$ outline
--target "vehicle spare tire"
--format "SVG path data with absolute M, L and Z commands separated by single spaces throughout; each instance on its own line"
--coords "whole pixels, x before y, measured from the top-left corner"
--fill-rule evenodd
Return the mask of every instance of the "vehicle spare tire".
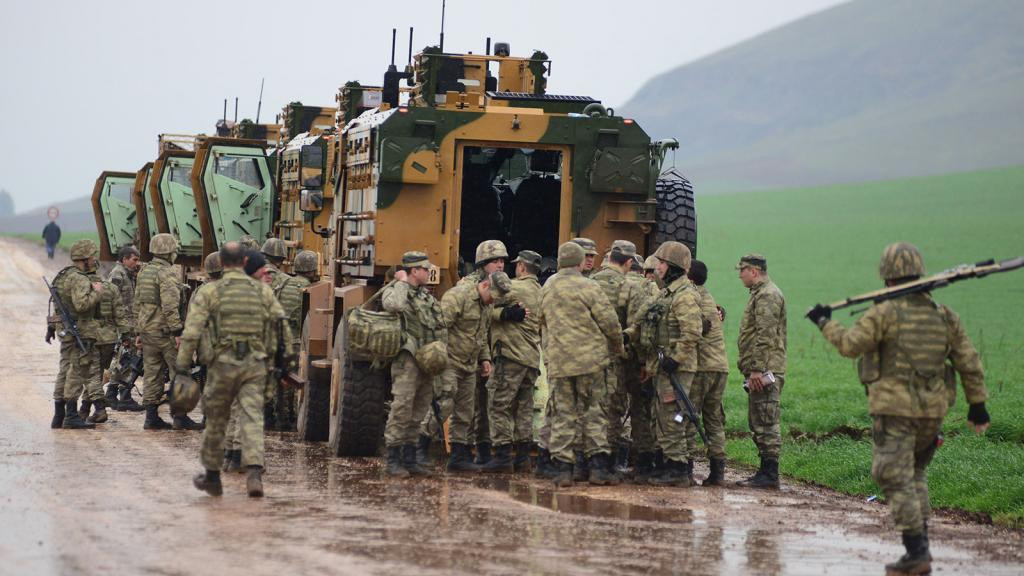
M 657 211 L 653 250 L 663 242 L 672 240 L 681 242 L 689 247 L 694 257 L 697 257 L 697 225 L 693 186 L 685 176 L 674 167 L 663 172 L 656 182 Z

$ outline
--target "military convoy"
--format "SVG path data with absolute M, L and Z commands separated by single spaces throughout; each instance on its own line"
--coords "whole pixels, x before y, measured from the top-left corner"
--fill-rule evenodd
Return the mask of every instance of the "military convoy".
M 149 236 L 166 231 L 180 239 L 183 275 L 200 281 L 202 258 L 228 240 L 277 236 L 288 246 L 287 271 L 297 250 L 316 251 L 322 280 L 305 290 L 300 368 L 307 384 L 299 394 L 299 437 L 308 441 L 329 441 L 333 455 L 376 455 L 383 434 L 389 393 L 388 370 L 346 352 L 346 313 L 370 299 L 407 250 L 424 251 L 436 266 L 430 280 L 438 297 L 471 269 L 476 244 L 485 239 L 502 239 L 512 257 L 525 248 L 553 257 L 559 244 L 573 237 L 588 236 L 607 249 L 615 239 L 628 239 L 649 252 L 662 240 L 677 239 L 696 249 L 696 223 L 691 184 L 675 170 L 661 172 L 666 151 L 679 145 L 674 139 L 653 141 L 633 119 L 621 117 L 592 97 L 549 94 L 546 86 L 552 62 L 539 50 L 527 58 L 511 56 L 508 44 L 497 43 L 492 54 L 489 39 L 486 54 L 452 54 L 428 46 L 400 72 L 392 62 L 380 87 L 349 82 L 338 90 L 335 108 L 288 104 L 281 113 L 282 125 L 245 125 L 219 130 L 219 137 L 161 135 L 158 158 L 135 172 L 102 172 L 92 195 L 103 259 L 111 259 L 121 245 L 135 241 L 147 260 Z M 266 138 L 281 134 L 276 146 Z

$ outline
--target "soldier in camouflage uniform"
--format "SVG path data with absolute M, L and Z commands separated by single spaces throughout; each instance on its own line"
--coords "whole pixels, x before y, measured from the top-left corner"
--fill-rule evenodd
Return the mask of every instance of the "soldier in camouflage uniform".
M 207 282 L 220 279 L 223 273 L 223 268 L 220 261 L 220 256 L 219 251 L 208 254 L 204 260 L 203 269 L 207 277 Z
M 693 260 L 688 276 L 694 285 L 698 295 L 704 328 L 698 347 L 698 369 L 690 396 L 692 402 L 702 422 L 708 442 L 706 447 L 710 471 L 709 476 L 703 481 L 702 486 L 722 485 L 724 481 L 725 461 L 725 416 L 723 398 L 729 370 L 721 319 L 717 304 L 705 285 L 708 277 L 707 267 L 701 260 Z M 691 458 L 696 452 L 696 437 L 694 425 L 690 422 L 687 426 L 687 437 Z
M 84 393 L 80 411 L 80 416 L 89 422 L 104 423 L 108 420 L 107 409 L 109 396 L 105 396 L 103 390 L 103 375 L 104 367 L 111 366 L 115 353 L 115 347 L 120 343 L 126 347 L 131 344 L 129 320 L 118 288 L 111 282 L 102 280 L 95 268 L 88 278 L 93 282 L 99 282 L 102 286 L 102 296 L 96 308 L 95 321 L 95 338 L 94 345 L 97 351 L 99 361 L 90 367 L 91 373 Z M 114 402 L 116 402 L 117 384 L 111 383 L 110 388 L 115 391 Z M 89 415 L 89 408 L 94 406 L 94 413 Z
M 831 309 L 818 305 L 807 316 L 818 325 L 826 339 L 846 358 L 858 358 L 859 378 L 867 390 L 869 410 L 873 420 L 873 452 L 872 475 L 887 499 L 896 528 L 901 531 L 906 554 L 897 561 L 886 566 L 887 571 L 914 574 L 930 573 L 931 558 L 927 534 L 930 509 L 926 469 L 940 443 L 942 421 L 957 397 L 955 373 L 959 373 L 969 407 L 966 420 L 981 434 L 991 423 L 985 405 L 987 394 L 980 357 L 968 338 L 957 313 L 934 301 L 929 293 L 917 293 L 872 305 L 849 330 L 831 319 Z M 887 286 L 895 286 L 916 280 L 925 274 L 924 258 L 914 245 L 897 242 L 885 248 L 880 263 L 880 275 Z
M 778 463 L 782 440 L 780 426 L 780 396 L 785 382 L 786 360 L 786 309 L 784 296 L 768 276 L 766 260 L 761 254 L 749 254 L 742 257 L 737 267 L 740 279 L 751 293 L 741 320 L 738 342 L 739 355 L 738 367 L 748 384 L 748 423 L 760 456 L 760 467 L 754 475 L 737 484 L 744 486 L 775 489 L 779 488 Z
M 402 349 L 392 362 L 391 368 L 393 397 L 385 430 L 385 442 L 387 450 L 386 474 L 396 477 L 408 477 L 412 475 L 430 475 L 429 471 L 419 464 L 416 455 L 416 445 L 419 426 L 426 414 L 434 391 L 434 378 L 422 369 L 417 362 L 417 352 L 435 343 L 447 344 L 447 335 L 441 306 L 426 288 L 429 278 L 431 265 L 425 253 L 412 251 L 404 253 L 401 268 L 395 274 L 395 281 L 384 288 L 381 300 L 382 309 L 400 314 L 406 333 Z
M 580 237 L 572 238 L 571 242 L 575 243 L 583 248 L 585 255 L 582 270 L 583 276 L 588 277 L 592 274 L 597 263 L 596 259 L 598 255 L 597 245 L 594 241 L 588 238 Z
M 244 252 L 253 251 L 259 252 L 261 248 L 260 244 L 255 238 L 250 235 L 243 235 L 239 240 Z
M 244 259 L 241 244 L 228 241 L 220 251 L 224 275 L 197 292 L 191 302 L 175 365 L 177 375 L 187 374 L 196 353 L 200 362 L 208 366 L 207 379 L 203 399 L 208 425 L 202 436 L 201 459 L 205 472 L 194 477 L 193 483 L 199 489 L 218 497 L 222 492 L 219 467 L 224 446 L 224 434 L 231 407 L 237 398 L 239 405 L 239 431 L 241 439 L 241 463 L 248 469 L 247 490 L 249 497 L 263 497 L 262 474 L 264 463 L 263 408 L 267 376 L 276 346 L 279 326 L 286 340 L 286 355 L 290 356 L 291 335 L 282 309 L 269 287 L 246 276 L 241 269 Z
M 653 377 L 655 431 L 656 441 L 664 459 L 663 471 L 650 477 L 650 482 L 657 484 L 689 486 L 692 481 L 692 461 L 689 457 L 685 426 L 677 421 L 677 393 L 672 383 L 672 374 L 684 392 L 690 395 L 698 367 L 697 347 L 702 333 L 702 321 L 698 294 L 686 275 L 692 260 L 689 248 L 681 243 L 669 240 L 658 247 L 654 255 L 657 260 L 657 271 L 664 287 L 639 320 L 631 333 L 639 332 L 637 346 L 646 362 L 646 373 Z
M 593 484 L 613 484 L 619 482 L 609 466 L 608 423 L 606 409 L 606 378 L 609 367 L 609 354 L 621 357 L 625 355 L 621 328 L 610 303 L 599 285 L 582 276 L 585 254 L 583 248 L 574 242 L 568 242 L 558 247 L 558 272 L 547 281 L 541 291 L 540 323 L 543 334 L 542 345 L 551 395 L 550 432 L 549 449 L 558 473 L 554 480 L 557 487 L 571 486 L 573 482 L 574 445 L 578 429 L 582 426 L 582 442 L 585 456 L 589 459 L 589 482 Z
M 640 376 L 641 366 L 633 348 L 628 346 L 628 357 L 624 359 L 613 358 L 609 369 L 607 408 L 609 422 L 608 441 L 615 453 L 615 469 L 618 473 L 627 472 L 630 440 L 624 433 L 625 414 L 630 413 L 632 439 L 638 454 L 638 466 L 643 467 L 653 461 L 654 441 L 650 418 L 649 404 L 642 394 Z M 633 243 L 625 240 L 616 240 L 613 244 L 607 261 L 591 278 L 599 284 L 615 310 L 622 330 L 637 322 L 650 297 L 645 279 L 628 273 L 634 261 L 637 249 Z
M 491 325 L 490 344 L 495 367 L 493 376 L 488 380 L 488 417 L 491 441 L 495 448 L 495 456 L 482 468 L 488 472 L 500 472 L 527 471 L 533 436 L 532 425 L 533 399 L 535 383 L 539 375 L 540 355 L 540 328 L 536 317 L 540 307 L 540 285 L 537 277 L 542 263 L 540 253 L 522 249 L 515 260 L 515 279 L 510 282 L 509 293 L 497 301 L 491 313 Z M 511 448 L 515 445 L 515 457 L 512 459 Z
M 280 270 L 287 253 L 284 241 L 278 238 L 269 238 L 264 243 L 261 250 L 268 261 L 267 269 L 271 279 L 271 288 L 284 309 L 294 338 L 301 338 L 301 312 L 303 291 L 309 282 L 287 274 Z M 275 429 L 285 431 L 295 430 L 297 419 L 295 404 L 295 388 L 281 386 L 273 379 L 268 379 L 269 395 L 275 407 Z
M 136 282 L 136 277 L 140 264 L 140 252 L 134 245 L 126 245 L 119 250 L 117 262 L 109 274 L 107 279 L 114 284 L 120 294 L 121 299 L 129 325 L 127 336 L 128 344 L 121 347 L 122 350 L 134 344 L 135 337 L 134 330 L 136 322 L 136 316 L 134 310 L 134 294 Z M 131 389 L 124 381 L 118 354 L 116 350 L 109 367 L 111 377 L 106 394 L 106 400 L 107 406 L 119 411 L 141 411 L 145 409 L 131 397 Z

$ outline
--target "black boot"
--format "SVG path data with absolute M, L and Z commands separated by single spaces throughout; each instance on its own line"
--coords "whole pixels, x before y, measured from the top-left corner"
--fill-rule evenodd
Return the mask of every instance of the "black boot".
M 93 405 L 94 410 L 92 415 L 87 418 L 87 422 L 96 423 L 105 423 L 108 419 L 108 415 L 106 409 L 106 402 L 105 397 L 94 402 Z
M 403 465 L 402 446 L 389 446 L 387 450 L 386 473 L 390 476 L 398 478 L 406 478 L 410 476 L 409 472 Z
M 403 464 L 405 468 L 411 475 L 428 477 L 433 475 L 431 471 L 420 464 L 417 460 L 417 447 L 413 444 L 403 445 Z
M 78 410 L 76 401 L 65 401 L 65 414 L 62 423 L 62 428 L 67 429 L 90 429 L 95 428 L 95 424 L 86 422 L 80 415 Z
M 221 496 L 223 491 L 220 476 L 220 472 L 216 470 L 207 470 L 203 473 L 197 474 L 193 479 L 193 484 L 197 489 L 205 492 L 212 496 Z
M 121 411 L 141 412 L 145 410 L 145 407 L 137 403 L 131 395 L 131 387 L 123 383 L 119 388 L 119 393 L 116 410 Z
M 503 444 L 495 447 L 491 460 L 481 467 L 482 472 L 503 473 L 512 473 L 515 471 L 512 453 L 512 444 Z
M 82 400 L 81 404 L 78 410 L 78 412 L 80 419 L 87 421 L 93 404 L 91 400 Z
M 473 461 L 469 446 L 468 444 L 453 443 L 451 446 L 451 454 L 445 469 L 450 472 L 476 472 L 480 470 L 480 466 Z
M 747 480 L 738 482 L 738 485 L 747 487 L 769 489 L 778 489 L 780 486 L 778 472 L 778 459 L 761 458 L 761 467 L 755 475 Z
M 553 479 L 557 474 L 557 470 L 550 456 L 550 452 L 546 449 L 540 449 L 539 451 L 536 468 L 533 475 L 538 478 L 544 478 Z
M 203 430 L 205 426 L 191 419 L 187 414 L 182 414 L 184 415 L 176 416 L 172 415 L 172 428 L 175 430 Z
M 695 480 L 693 475 L 694 465 L 694 459 L 688 459 L 686 465 L 687 474 L 688 478 L 688 486 L 695 486 L 698 484 Z
M 635 484 L 645 484 L 649 483 L 654 474 L 655 470 L 654 466 L 655 456 L 654 452 L 640 452 L 637 456 L 634 480 Z
M 144 429 L 149 430 L 168 430 L 172 428 L 170 424 L 163 420 L 158 413 L 158 405 L 145 406 L 146 416 L 144 423 Z
M 474 463 L 481 466 L 489 462 L 492 457 L 491 450 L 491 443 L 480 443 L 476 445 L 476 456 L 473 462 Z
M 118 388 L 116 381 L 111 380 L 107 385 L 105 393 L 105 404 L 113 409 L 117 406 Z
M 615 460 L 613 470 L 614 472 L 622 477 L 625 477 L 632 474 L 633 470 L 629 466 L 629 456 L 630 448 L 628 444 L 621 444 L 617 446 L 615 453 Z
M 573 463 L 565 462 L 556 459 L 552 459 L 551 463 L 555 470 L 553 481 L 556 488 L 572 487 L 574 483 Z
M 651 479 L 651 484 L 662 486 L 689 486 L 689 479 L 686 463 L 672 460 L 666 460 L 663 473 Z
M 222 470 L 226 472 L 236 472 L 240 473 L 244 470 L 241 465 L 241 450 L 239 449 L 225 450 L 225 457 Z
M 608 454 L 603 453 L 599 453 L 591 456 L 589 460 L 589 469 L 588 482 L 593 485 L 619 485 L 620 479 L 616 474 L 612 472 Z
M 663 450 L 659 449 L 654 452 L 653 471 L 651 475 L 652 479 L 657 477 L 666 471 L 666 460 L 664 456 Z
M 531 468 L 531 460 L 530 455 L 532 444 L 529 440 L 515 443 L 515 455 L 513 463 L 514 472 L 530 472 Z
M 703 481 L 702 486 L 719 486 L 724 485 L 725 459 L 711 459 L 709 463 L 710 471 L 709 476 Z
M 432 441 L 430 437 L 421 434 L 419 437 L 416 452 L 416 460 L 419 465 L 426 466 L 429 464 L 429 452 Z
M 249 497 L 254 498 L 263 497 L 264 493 L 262 481 L 262 466 L 254 465 L 248 467 L 248 473 L 246 481 L 247 492 Z
M 582 451 L 576 452 L 574 451 L 575 460 L 573 470 L 573 478 L 574 482 L 588 482 L 590 473 L 589 466 L 589 462 Z
M 65 402 L 62 400 L 54 400 L 54 414 L 51 423 L 51 429 L 58 429 L 62 427 L 65 415 Z
M 907 552 L 897 561 L 885 565 L 887 573 L 906 574 L 930 574 L 930 567 L 931 557 L 926 536 L 922 533 L 912 534 L 908 532 L 902 532 L 902 540 Z

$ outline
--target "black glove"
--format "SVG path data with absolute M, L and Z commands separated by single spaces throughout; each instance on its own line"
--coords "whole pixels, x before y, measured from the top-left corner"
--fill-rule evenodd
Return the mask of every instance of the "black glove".
M 517 303 L 503 308 L 500 317 L 501 321 L 522 322 L 526 319 L 526 309 Z
M 669 356 L 665 356 L 662 360 L 660 366 L 662 370 L 668 373 L 675 373 L 679 367 L 679 363 L 675 360 Z
M 46 333 L 45 340 L 47 344 L 50 344 L 52 340 L 55 336 L 55 327 L 51 325 L 52 326 L 48 326 Z
M 630 337 L 629 333 L 623 331 L 622 336 L 623 340 L 623 344 L 624 346 L 628 346 L 630 342 Z
M 702 319 L 702 337 L 706 337 L 710 331 L 712 324 L 710 319 Z
M 811 310 L 806 313 L 806 317 L 820 328 L 831 319 L 831 315 L 832 311 L 830 307 L 819 304 L 816 304 Z
M 970 403 L 968 412 L 967 419 L 971 424 L 978 426 L 990 423 L 990 417 L 986 409 L 984 401 L 979 403 L 971 404 Z

